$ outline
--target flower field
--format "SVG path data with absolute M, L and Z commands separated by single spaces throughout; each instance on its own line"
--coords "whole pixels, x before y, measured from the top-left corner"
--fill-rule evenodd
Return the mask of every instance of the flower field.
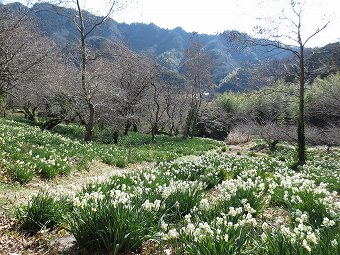
M 161 162 L 157 166 L 137 172 L 114 175 L 104 178 L 99 178 L 85 186 L 67 190 L 63 187 L 53 190 L 42 191 L 32 196 L 30 202 L 19 207 L 16 214 L 21 229 L 35 233 L 43 228 L 50 228 L 62 227 L 75 237 L 79 249 L 87 251 L 91 254 L 98 252 L 110 254 L 121 254 L 131 251 L 139 251 L 143 244 L 149 242 L 153 243 L 147 254 L 189 254 L 193 255 L 244 254 L 326 254 L 331 255 L 340 254 L 340 199 L 339 194 L 340 172 L 339 151 L 323 152 L 313 149 L 309 151 L 310 161 L 296 173 L 289 168 L 293 160 L 290 156 L 292 149 L 287 146 L 276 154 L 264 156 L 230 156 L 225 153 L 208 153 L 195 160 L 181 159 L 169 162 Z
M 205 151 L 222 145 L 218 142 L 206 139 L 189 139 L 184 141 L 179 138 L 174 138 L 163 136 L 159 136 L 156 143 L 150 143 L 150 136 L 139 134 L 132 134 L 127 137 L 122 138 L 121 145 L 115 146 L 111 144 L 97 143 L 84 143 L 79 139 L 77 139 L 77 134 L 81 135 L 82 129 L 75 125 L 62 125 L 57 129 L 60 133 L 43 132 L 36 126 L 31 126 L 26 123 L 0 118 L 0 168 L 6 169 L 6 173 L 10 178 L 22 183 L 29 182 L 35 176 L 39 176 L 45 178 L 52 178 L 58 175 L 67 174 L 74 169 L 85 169 L 94 160 L 99 160 L 111 165 L 124 167 L 130 163 L 145 161 L 161 161 L 173 159 L 183 155 L 200 154 Z

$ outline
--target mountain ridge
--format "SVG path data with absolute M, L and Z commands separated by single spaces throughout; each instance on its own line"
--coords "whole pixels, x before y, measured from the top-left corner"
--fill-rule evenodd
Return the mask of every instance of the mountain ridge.
M 123 42 L 133 50 L 140 52 L 145 52 L 159 58 L 170 55 L 175 58 L 172 63 L 180 63 L 184 50 L 190 46 L 191 42 L 192 33 L 187 32 L 180 27 L 169 29 L 161 28 L 154 24 L 134 23 L 130 24 L 124 23 L 119 23 L 110 18 L 107 21 L 90 34 L 89 40 L 106 40 Z M 268 55 L 265 50 L 259 48 L 253 49 L 247 48 L 240 52 L 236 52 L 229 49 L 227 41 L 223 36 L 217 35 L 198 34 L 199 41 L 212 57 L 215 63 L 215 70 L 213 74 L 214 81 L 218 84 L 221 79 L 237 68 L 242 67 L 246 61 L 252 63 L 260 61 Z M 51 4 L 45 3 L 39 3 L 33 5 L 30 9 L 30 11 L 36 19 L 40 30 L 54 41 L 62 48 L 67 46 L 70 42 L 74 42 L 78 40 L 78 32 L 72 24 L 63 16 L 55 13 Z M 94 20 L 96 16 L 88 12 L 84 12 L 86 20 Z M 58 10 L 68 14 L 76 11 L 75 10 L 63 7 Z M 23 8 L 28 8 L 19 3 L 7 4 L 13 8 L 19 8 L 19 4 Z
M 180 27 L 169 29 L 159 27 L 153 23 L 148 24 L 140 23 L 120 23 L 110 18 L 90 34 L 88 40 L 95 43 L 102 40 L 123 42 L 134 51 L 150 54 L 163 63 L 170 69 L 179 70 L 184 50 L 190 46 L 193 33 L 187 32 Z M 271 56 L 271 48 L 258 46 L 256 47 L 238 47 L 242 49 L 235 50 L 224 36 L 218 35 L 198 34 L 199 41 L 211 56 L 214 62 L 214 66 L 213 79 L 215 84 L 220 84 L 219 92 L 230 89 L 233 90 L 239 90 L 238 86 L 223 86 L 223 80 L 237 71 L 245 69 L 250 73 L 252 72 L 249 66 L 256 65 L 265 65 L 266 62 L 279 61 L 286 58 L 291 55 L 286 52 L 282 54 Z M 70 43 L 79 41 L 78 32 L 65 16 L 75 13 L 76 10 L 62 7 L 58 8 L 62 15 L 56 13 L 51 4 L 47 3 L 38 3 L 29 8 L 19 3 L 7 4 L 11 9 L 18 9 L 22 8 L 30 11 L 36 19 L 39 28 L 43 33 L 49 37 L 61 48 L 67 48 Z M 97 16 L 84 11 L 85 19 L 90 22 L 96 20 Z M 232 31 L 227 31 L 224 33 L 229 33 Z M 249 86 L 245 83 L 244 87 Z M 248 79 L 242 78 L 242 81 Z

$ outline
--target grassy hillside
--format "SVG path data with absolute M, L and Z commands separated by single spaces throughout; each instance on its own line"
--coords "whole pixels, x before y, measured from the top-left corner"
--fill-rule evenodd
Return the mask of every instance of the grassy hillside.
M 340 254 L 340 148 L 328 149 L 321 147 L 308 148 L 308 162 L 296 172 L 290 169 L 295 160 L 295 147 L 280 143 L 275 151 L 266 150 L 264 141 L 257 140 L 244 146 L 225 146 L 213 152 L 202 152 L 222 145 L 209 139 L 182 139 L 159 136 L 156 143 L 150 143 L 150 136 L 135 133 L 123 138 L 119 147 L 109 144 L 109 133 L 102 131 L 97 134 L 97 139 L 108 143 L 93 143 L 85 144 L 81 142 L 82 128 L 74 125 L 60 126 L 52 132 L 41 132 L 39 128 L 26 123 L 7 119 L 0 119 L 0 168 L 6 175 L 23 182 L 35 176 L 52 177 L 85 168 L 93 160 L 124 166 L 130 162 L 155 161 L 159 164 L 134 171 L 116 172 L 107 172 L 103 175 L 80 182 L 77 178 L 84 178 L 90 172 L 77 176 L 64 176 L 61 185 L 46 181 L 47 187 L 13 184 L 0 182 L 3 190 L 0 199 L 0 206 L 7 206 L 12 200 L 16 220 L 9 222 L 0 213 L 0 246 L 5 251 L 16 251 L 25 254 L 82 254 L 83 250 L 91 254 L 162 254 L 215 255 L 228 254 L 281 255 Z M 58 243 L 49 241 L 63 239 L 71 240 L 71 250 L 60 252 Z M 204 153 L 198 157 L 188 157 L 171 160 L 183 155 Z M 35 246 L 20 245 L 29 242 Z M 29 253 L 26 247 L 30 247 L 34 250 Z M 7 245 L 1 246 L 5 239 Z
M 23 205 L 17 215 L 20 226 L 23 230 L 35 232 L 43 228 L 64 227 L 73 235 L 79 248 L 91 253 L 118 254 L 130 254 L 133 250 L 140 254 L 186 254 L 191 255 L 252 254 L 256 255 L 291 254 L 307 255 L 314 254 L 340 254 L 340 219 L 339 188 L 340 178 L 339 151 L 329 152 L 318 149 L 309 150 L 310 161 L 298 172 L 291 171 L 289 166 L 293 161 L 292 154 L 294 148 L 281 145 L 276 153 L 261 156 L 252 151 L 247 155 L 231 156 L 221 152 L 210 153 L 195 160 L 188 159 L 162 163 L 155 167 L 137 172 L 132 172 L 87 184 L 83 188 L 71 189 L 58 188 L 52 191 L 43 191 L 33 197 L 27 205 Z
M 7 119 L 0 119 L 0 168 L 4 169 L 5 173 L 12 178 L 20 182 L 27 182 L 37 175 L 42 177 L 51 178 L 61 174 L 66 174 L 75 169 L 85 169 L 91 161 L 98 160 L 108 164 L 123 167 L 130 163 L 145 161 L 161 161 L 173 159 L 183 155 L 196 154 L 200 154 L 204 151 L 220 146 L 220 143 L 212 140 L 195 138 L 193 139 L 183 140 L 179 137 L 158 136 L 155 143 L 151 142 L 151 136 L 138 133 L 132 133 L 128 136 L 122 138 L 118 147 L 110 143 L 110 133 L 101 132 L 98 139 L 107 143 L 83 143 L 81 139 L 83 131 L 82 128 L 76 125 L 61 125 L 52 132 L 43 132 L 36 126 L 32 126 L 26 123 Z

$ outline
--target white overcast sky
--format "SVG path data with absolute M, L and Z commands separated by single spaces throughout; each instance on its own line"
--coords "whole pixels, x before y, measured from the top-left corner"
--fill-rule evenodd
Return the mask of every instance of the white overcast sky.
M 113 13 L 112 18 L 119 22 L 134 23 L 132 22 L 153 23 L 163 28 L 171 28 L 180 27 L 189 32 L 195 31 L 201 33 L 214 34 L 228 30 L 234 29 L 251 34 L 254 27 L 258 22 L 257 17 L 266 17 L 274 15 L 282 10 L 283 6 L 289 0 L 127 0 L 128 4 L 121 10 Z M 327 28 L 311 40 L 307 46 L 322 46 L 330 42 L 340 41 L 340 0 L 305 0 L 305 10 L 303 19 L 305 32 L 309 34 L 328 21 L 331 21 Z M 103 13 L 103 8 L 105 0 L 83 0 L 84 4 L 88 10 L 97 14 Z

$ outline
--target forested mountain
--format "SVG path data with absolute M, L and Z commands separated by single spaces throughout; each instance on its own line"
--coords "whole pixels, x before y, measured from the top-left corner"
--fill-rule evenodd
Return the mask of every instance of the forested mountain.
M 214 82 L 218 87 L 218 91 L 222 92 L 227 90 L 236 91 L 243 91 L 269 85 L 278 79 L 292 81 L 294 74 L 294 60 L 287 58 L 291 55 L 286 52 L 279 54 L 273 54 L 270 47 L 246 47 L 229 43 L 225 36 L 216 35 L 198 34 L 199 41 L 209 53 L 214 62 L 213 75 Z M 184 50 L 189 47 L 192 42 L 193 34 L 185 31 L 179 27 L 170 30 L 161 28 L 154 24 L 132 23 L 134 24 L 119 23 L 110 18 L 98 29 L 94 30 L 88 38 L 93 46 L 100 47 L 102 41 L 117 41 L 125 44 L 134 51 L 146 53 L 156 57 L 162 64 L 171 69 L 179 70 Z M 45 3 L 36 4 L 30 9 L 19 3 L 10 4 L 12 9 L 25 9 L 34 15 L 41 31 L 55 41 L 62 49 L 66 49 L 79 39 L 77 30 L 66 17 L 76 10 L 64 8 L 55 9 L 52 5 Z M 307 64 L 310 81 L 319 75 L 325 75 L 339 70 L 340 62 L 340 43 L 334 43 L 321 48 L 310 49 L 307 58 Z M 88 21 L 95 21 L 97 17 L 88 12 L 84 14 Z M 226 30 L 225 34 L 230 33 Z
M 277 60 L 267 59 L 267 61 L 248 63 L 230 73 L 225 78 L 221 80 L 217 91 L 223 92 L 228 90 L 235 91 L 253 90 L 262 87 L 271 85 L 280 79 L 290 82 L 296 81 L 297 77 L 297 72 L 298 60 L 293 58 L 286 58 Z M 330 74 L 338 72 L 340 69 L 340 42 L 329 44 L 323 47 L 307 49 L 306 52 L 306 68 L 307 82 L 312 83 L 316 77 L 321 76 L 322 78 Z
M 110 18 L 100 28 L 93 31 L 89 37 L 89 39 L 93 44 L 98 46 L 101 41 L 119 41 L 124 43 L 133 50 L 150 54 L 156 57 L 170 68 L 178 69 L 182 58 L 184 49 L 188 48 L 192 41 L 193 34 L 185 31 L 179 27 L 171 30 L 161 28 L 154 24 L 147 24 L 135 23 L 131 24 L 119 23 Z M 214 71 L 213 75 L 215 84 L 219 84 L 221 79 L 238 68 L 244 67 L 245 64 L 262 62 L 268 59 L 281 59 L 287 56 L 286 54 L 272 56 L 268 53 L 268 49 L 259 47 L 255 48 L 249 48 L 247 47 L 237 50 L 229 45 L 226 38 L 220 35 L 215 35 L 199 34 L 198 37 L 200 42 L 209 53 L 214 61 Z M 71 9 L 63 8 L 54 9 L 50 4 L 40 3 L 33 6 L 30 11 L 36 18 L 38 24 L 43 33 L 50 37 L 62 48 L 67 48 L 69 44 L 78 40 L 78 32 L 66 17 L 68 12 L 75 12 Z M 18 3 L 11 4 L 13 9 L 23 9 L 28 8 Z M 89 13 L 85 13 L 87 20 L 95 20 L 97 17 Z

